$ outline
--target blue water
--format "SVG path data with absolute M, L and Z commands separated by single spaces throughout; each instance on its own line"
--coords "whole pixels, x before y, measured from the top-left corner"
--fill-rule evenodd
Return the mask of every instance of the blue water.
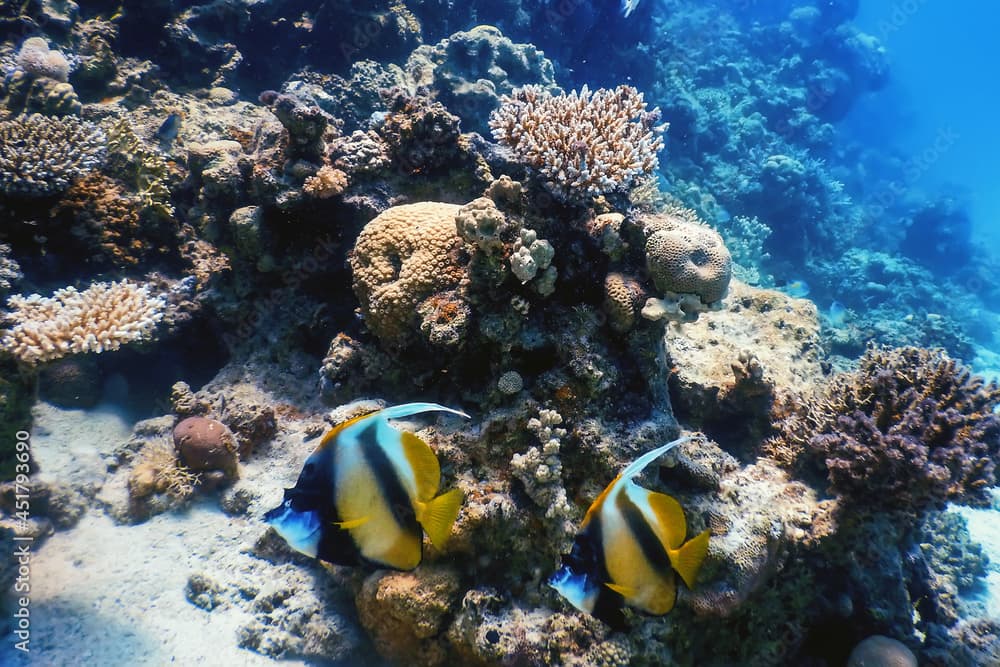
M 917 187 L 954 189 L 969 201 L 973 226 L 981 243 L 1000 243 L 1000 191 L 996 186 L 1000 173 L 1000 134 L 997 130 L 996 107 L 1000 100 L 1000 85 L 991 73 L 1000 61 L 1000 45 L 995 38 L 1000 22 L 1000 8 L 991 3 L 969 1 L 954 3 L 937 0 L 869 0 L 862 3 L 856 22 L 860 27 L 878 37 L 888 51 L 893 75 L 886 89 L 861 101 L 852 117 L 852 129 L 870 141 L 887 139 L 914 157 L 926 154 L 925 168 L 912 183 Z

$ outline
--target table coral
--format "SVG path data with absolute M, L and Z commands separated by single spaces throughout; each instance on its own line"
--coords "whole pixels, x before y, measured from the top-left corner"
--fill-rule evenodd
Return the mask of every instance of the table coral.
M 548 189 L 563 201 L 582 202 L 591 197 L 627 189 L 642 175 L 655 171 L 659 164 L 657 154 L 663 147 L 662 136 L 668 125 L 658 125 L 659 109 L 648 111 L 642 94 L 633 87 L 621 86 L 610 90 L 602 89 L 592 92 L 587 88 L 565 95 L 554 95 L 538 86 L 528 85 L 503 98 L 501 107 L 491 115 L 490 124 L 494 137 L 499 143 L 509 146 L 522 160 L 539 173 Z
M 98 282 L 81 291 L 68 287 L 58 290 L 49 299 L 35 293 L 27 297 L 16 295 L 9 298 L 8 305 L 12 310 L 13 325 L 0 340 L 0 347 L 23 362 L 32 365 L 71 354 L 115 350 L 127 343 L 151 339 L 167 305 L 163 298 L 151 296 L 148 287 L 125 281 L 114 283 Z

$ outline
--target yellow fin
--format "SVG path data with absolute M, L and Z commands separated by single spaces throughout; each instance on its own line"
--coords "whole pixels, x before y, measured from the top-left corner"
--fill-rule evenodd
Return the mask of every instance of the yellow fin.
M 678 549 L 668 552 L 673 567 L 681 577 L 689 589 L 693 589 L 695 580 L 707 554 L 709 543 L 710 530 L 706 530 L 690 540 Z
M 652 511 L 656 517 L 662 534 L 660 536 L 668 550 L 676 549 L 681 546 L 686 536 L 686 521 L 682 507 L 676 499 L 661 493 L 648 492 L 647 500 Z
M 333 522 L 334 525 L 341 529 L 348 530 L 359 527 L 367 523 L 371 517 L 367 516 L 361 518 L 345 521 L 337 522 Z
M 451 533 L 452 527 L 457 518 L 463 498 L 462 492 L 456 488 L 424 503 L 416 503 L 416 517 L 429 537 L 433 545 L 439 549 L 443 548 Z
M 627 600 L 635 596 L 638 591 L 634 588 L 608 582 L 605 584 L 608 588 L 617 593 Z
M 677 595 L 677 588 L 674 575 L 671 572 L 660 584 L 654 594 L 641 605 L 642 610 L 653 615 L 663 615 L 669 613 L 675 606 Z
M 424 441 L 414 434 L 409 432 L 402 432 L 400 439 L 403 450 L 407 460 L 412 468 L 417 490 L 417 500 L 426 502 L 433 498 L 437 492 L 440 484 L 440 466 L 436 455 Z

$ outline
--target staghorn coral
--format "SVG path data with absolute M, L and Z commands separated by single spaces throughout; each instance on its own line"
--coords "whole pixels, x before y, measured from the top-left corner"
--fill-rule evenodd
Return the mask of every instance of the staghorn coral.
M 71 182 L 102 164 L 105 156 L 105 134 L 100 128 L 73 116 L 50 118 L 36 114 L 0 122 L 0 192 L 11 196 L 34 197 L 46 196 L 65 190 Z
M 353 273 L 353 289 L 360 303 L 369 328 L 386 344 L 399 345 L 405 343 L 410 333 L 416 305 L 428 297 L 458 287 L 465 275 L 464 261 L 460 252 L 462 241 L 457 233 L 455 219 L 460 207 L 454 204 L 423 202 L 390 208 L 368 223 L 359 235 L 348 260 Z
M 555 96 L 538 86 L 526 86 L 503 98 L 501 107 L 491 115 L 490 124 L 495 139 L 513 150 L 518 157 L 541 175 L 547 188 L 557 197 L 568 202 L 580 202 L 594 196 L 628 189 L 641 176 L 655 171 L 659 165 L 657 155 L 663 146 L 662 136 L 668 125 L 656 125 L 660 110 L 647 111 L 642 94 L 630 86 L 620 86 L 612 90 L 600 89 L 592 93 L 586 86 L 579 92 Z
M 158 323 L 163 317 L 166 303 L 163 298 L 150 296 L 149 288 L 123 280 L 111 283 L 97 282 L 82 291 L 69 287 L 57 290 L 50 299 L 34 294 L 27 297 L 16 295 L 9 298 L 8 305 L 12 310 L 13 325 L 0 340 L 0 348 L 27 364 L 32 365 L 74 354 L 115 350 L 125 343 L 147 340 L 151 338 Z
M 785 424 L 785 435 L 795 437 L 794 428 L 808 422 L 813 427 L 796 435 L 800 440 L 804 437 L 807 451 L 824 464 L 831 488 L 855 507 L 917 511 L 949 500 L 978 503 L 987 502 L 987 488 L 997 483 L 996 466 L 1000 458 L 1000 416 L 993 411 L 1000 403 L 1000 386 L 985 381 L 938 349 L 870 347 L 862 358 L 857 370 L 836 376 L 819 396 L 810 403 L 799 420 Z

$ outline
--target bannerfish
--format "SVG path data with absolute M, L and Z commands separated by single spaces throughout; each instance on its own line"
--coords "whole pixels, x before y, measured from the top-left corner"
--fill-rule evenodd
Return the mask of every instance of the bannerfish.
M 285 490 L 282 504 L 268 512 L 264 518 L 292 548 L 304 554 L 331 563 L 346 565 L 370 564 L 401 570 L 411 570 L 421 562 L 423 530 L 438 549 L 446 544 L 463 498 L 458 488 L 439 495 L 440 466 L 436 455 L 426 443 L 413 433 L 398 430 L 389 424 L 389 420 L 434 411 L 442 411 L 469 418 L 464 412 L 433 403 L 411 403 L 388 408 L 349 420 L 326 433 L 317 448 L 307 459 L 294 487 Z
M 640 487 L 633 480 L 647 465 L 673 448 L 693 438 L 684 437 L 644 454 L 626 468 L 609 484 L 588 509 L 569 555 L 563 557 L 563 565 L 547 582 L 576 608 L 597 617 L 615 629 L 625 629 L 623 604 L 653 615 L 665 615 L 673 608 L 677 594 L 675 571 L 691 589 L 707 553 L 710 531 L 706 530 L 686 542 L 686 520 L 680 504 L 672 497 Z
M 635 10 L 640 1 L 641 0 L 622 0 L 621 5 L 621 10 L 623 14 L 626 18 Z
M 837 301 L 833 301 L 830 306 L 828 312 L 828 319 L 833 327 L 840 327 L 844 325 L 847 317 L 847 311 L 844 305 Z
M 804 280 L 796 279 L 785 284 L 780 290 L 794 298 L 805 298 L 810 292 L 810 287 Z

